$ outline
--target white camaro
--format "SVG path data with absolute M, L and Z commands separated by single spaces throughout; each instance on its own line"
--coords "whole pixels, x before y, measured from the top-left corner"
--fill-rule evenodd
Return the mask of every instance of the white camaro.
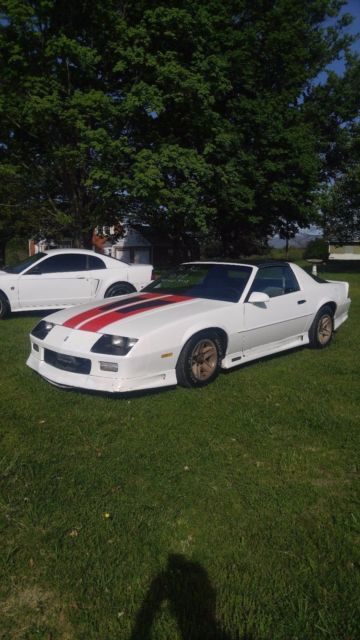
M 58 249 L 39 253 L 28 258 L 18 265 L 6 268 L 0 272 L 0 318 L 5 317 L 10 312 L 43 309 L 56 309 L 137 291 L 150 282 L 152 278 L 152 265 L 131 265 L 107 256 L 97 254 L 92 251 L 80 249 Z
M 58 386 L 115 392 L 125 392 L 177 384 L 200 387 L 212 382 L 221 368 L 227 369 L 263 356 L 310 343 L 312 347 L 323 348 L 330 342 L 333 332 L 347 319 L 350 302 L 347 282 L 328 282 L 316 279 L 294 264 L 276 262 L 257 265 L 197 262 L 183 264 L 176 271 L 156 280 L 139 293 L 116 298 L 106 303 L 85 305 L 52 314 L 37 324 L 31 333 L 31 351 L 27 364 L 47 380 Z

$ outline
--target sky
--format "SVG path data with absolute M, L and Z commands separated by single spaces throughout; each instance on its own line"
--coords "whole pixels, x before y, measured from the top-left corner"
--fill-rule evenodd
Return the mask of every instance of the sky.
M 355 19 L 353 24 L 349 28 L 351 33 L 356 34 L 354 33 L 360 32 L 360 0 L 348 0 L 347 4 L 344 8 L 345 11 L 353 15 Z M 360 45 L 358 41 L 357 46 L 357 50 L 360 51 Z
M 348 33 L 353 35 L 360 34 L 360 0 L 347 0 L 347 4 L 343 7 L 342 13 L 347 13 L 351 14 L 354 18 L 353 22 L 346 30 Z M 344 63 L 343 59 L 338 61 L 334 61 L 330 66 L 336 73 L 341 74 L 344 70 Z M 360 39 L 353 44 L 353 51 L 360 55 Z

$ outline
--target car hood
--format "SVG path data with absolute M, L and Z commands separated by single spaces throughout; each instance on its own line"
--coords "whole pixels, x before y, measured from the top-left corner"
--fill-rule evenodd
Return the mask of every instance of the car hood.
M 47 319 L 55 324 L 72 329 L 96 333 L 115 334 L 139 338 L 161 326 L 174 323 L 201 313 L 206 313 L 235 305 L 230 302 L 185 296 L 145 293 L 133 294 L 109 299 L 101 304 L 90 304 L 78 306 L 51 314 Z

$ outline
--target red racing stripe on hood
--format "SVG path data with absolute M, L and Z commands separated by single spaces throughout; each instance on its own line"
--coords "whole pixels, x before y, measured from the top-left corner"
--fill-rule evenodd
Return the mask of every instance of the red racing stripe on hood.
M 100 316 L 83 323 L 78 329 L 92 332 L 96 332 L 117 321 L 152 310 L 156 309 L 162 306 L 166 306 L 194 299 L 191 297 L 185 296 L 165 295 L 161 297 L 156 296 L 157 300 L 152 299 L 144 300 L 143 302 L 123 310 L 121 309 L 110 311 Z
M 102 313 L 112 310 L 132 305 L 141 301 L 146 301 L 150 299 L 157 298 L 160 296 L 157 294 L 145 293 L 138 296 L 134 296 L 133 298 L 121 301 L 111 302 L 94 307 L 91 309 L 76 315 L 69 319 L 64 322 L 63 326 L 71 328 L 76 328 L 80 324 L 95 317 Z

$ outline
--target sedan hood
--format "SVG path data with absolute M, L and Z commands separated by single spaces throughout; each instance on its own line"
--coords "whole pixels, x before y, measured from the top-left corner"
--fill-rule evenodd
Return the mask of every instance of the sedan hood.
M 55 313 L 48 317 L 49 321 L 68 328 L 95 333 L 117 334 L 139 338 L 163 325 L 170 324 L 176 321 L 206 312 L 218 310 L 227 306 L 233 306 L 234 303 L 216 300 L 164 294 L 146 293 L 142 293 L 114 298 L 100 305 L 91 304 L 74 307 Z

